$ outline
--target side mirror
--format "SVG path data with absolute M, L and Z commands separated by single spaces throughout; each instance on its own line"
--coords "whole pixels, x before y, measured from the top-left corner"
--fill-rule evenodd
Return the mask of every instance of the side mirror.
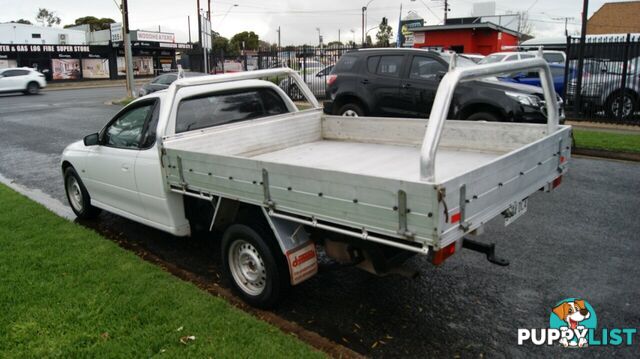
M 94 133 L 94 134 L 87 135 L 83 140 L 85 146 L 94 146 L 99 144 L 99 135 L 98 133 Z

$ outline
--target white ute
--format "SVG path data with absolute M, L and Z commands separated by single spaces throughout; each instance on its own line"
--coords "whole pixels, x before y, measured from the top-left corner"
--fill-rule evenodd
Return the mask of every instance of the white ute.
M 463 68 L 451 68 L 442 80 L 429 119 L 348 118 L 325 115 L 316 99 L 297 73 L 287 68 L 181 79 L 173 83 L 169 89 L 138 99 L 121 110 L 101 131 L 69 146 L 63 153 L 62 168 L 68 199 L 78 218 L 93 217 L 102 209 L 179 236 L 188 236 L 197 231 L 220 231 L 224 276 L 245 301 L 255 306 L 270 307 L 277 303 L 288 288 L 314 275 L 318 271 L 316 248 L 322 247 L 328 256 L 340 262 L 352 264 L 376 274 L 409 273 L 401 264 L 413 254 L 426 255 L 436 266 L 463 247 L 484 253 L 491 262 L 505 266 L 508 262 L 495 256 L 493 245 L 464 237 L 481 232 L 484 224 L 503 213 L 507 225 L 526 211 L 527 198 L 539 190 L 550 190 L 559 184 L 570 159 L 571 127 L 558 124 L 558 108 L 548 64 L 540 58 Z M 504 72 L 539 70 L 544 89 L 548 121 L 546 125 L 445 120 L 457 83 Z M 313 107 L 301 111 L 274 83 L 258 79 L 289 75 Z

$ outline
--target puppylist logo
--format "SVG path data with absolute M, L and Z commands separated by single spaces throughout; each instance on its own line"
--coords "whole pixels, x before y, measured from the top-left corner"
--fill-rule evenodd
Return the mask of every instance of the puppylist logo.
M 567 298 L 557 303 L 551 310 L 549 321 L 549 328 L 539 329 L 518 329 L 518 345 L 522 345 L 529 341 L 535 345 L 554 345 L 558 344 L 568 348 L 584 348 L 590 346 L 632 346 L 637 328 L 603 328 L 598 332 L 597 327 L 597 317 L 594 309 L 585 299 Z

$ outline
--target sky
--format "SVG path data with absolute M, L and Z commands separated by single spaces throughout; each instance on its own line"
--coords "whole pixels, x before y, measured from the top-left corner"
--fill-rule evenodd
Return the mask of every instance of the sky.
M 240 31 L 254 31 L 266 42 L 277 43 L 277 27 L 281 28 L 281 45 L 318 44 L 318 33 L 322 34 L 324 43 L 338 40 L 339 29 L 341 42 L 352 40 L 360 43 L 361 33 L 361 8 L 370 0 L 226 0 L 220 1 L 212 0 L 212 29 L 229 38 Z M 191 16 L 191 41 L 197 41 L 197 9 L 196 0 L 129 0 L 130 29 L 150 30 L 176 33 L 177 42 L 187 42 L 189 38 L 188 16 Z M 579 34 L 582 0 L 496 0 L 496 14 L 519 11 L 528 11 L 534 37 L 564 36 L 564 17 L 574 17 L 568 21 L 569 34 Z M 120 22 L 121 16 L 114 0 L 0 0 L 0 23 L 24 18 L 33 22 L 38 8 L 43 7 L 55 11 L 62 21 L 60 26 L 72 23 L 76 18 L 85 16 L 108 17 Z M 443 10 L 442 0 L 371 0 L 367 13 L 367 29 L 375 28 L 383 17 L 388 17 L 395 34 L 401 3 L 403 8 L 402 17 L 412 10 L 424 18 L 427 25 L 442 24 Z M 449 18 L 471 16 L 473 2 L 487 2 L 468 0 L 450 0 Z M 607 1 L 591 0 L 589 4 L 589 16 Z M 201 8 L 206 8 L 207 0 L 201 0 Z M 375 29 L 368 33 L 375 39 Z

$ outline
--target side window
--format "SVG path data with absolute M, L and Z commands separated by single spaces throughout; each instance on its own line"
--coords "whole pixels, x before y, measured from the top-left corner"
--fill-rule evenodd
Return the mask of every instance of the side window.
M 159 82 L 161 84 L 167 85 L 171 85 L 177 79 L 177 75 L 164 75 Z
M 151 114 L 154 103 L 148 103 L 131 109 L 123 113 L 107 127 L 104 133 L 103 143 L 108 146 L 129 149 L 135 149 L 139 148 L 145 123 L 147 119 Z
M 352 69 L 357 61 L 357 57 L 345 55 L 344 57 L 343 55 L 335 66 L 336 73 L 337 72 L 339 72 L 348 71 Z
M 565 62 L 564 56 L 562 54 L 558 53 L 545 53 L 544 52 L 543 57 L 547 62 L 552 63 L 561 63 Z
M 6 77 L 11 77 L 18 76 L 19 70 L 8 70 L 4 72 L 3 71 L 3 76 Z
M 516 55 L 512 55 L 508 56 L 505 60 L 502 61 L 513 61 L 518 59 L 518 56 Z
M 564 75 L 565 70 L 564 68 L 556 67 L 552 67 L 551 70 L 552 76 L 555 77 L 563 77 Z
M 374 57 L 369 57 L 367 60 L 367 69 L 369 73 L 375 73 L 378 65 L 379 59 L 380 61 L 380 56 L 372 56 Z
M 162 75 L 162 76 L 157 77 L 150 82 L 156 84 L 160 84 L 164 81 L 164 77 L 166 77 L 166 75 Z
M 446 71 L 445 66 L 436 60 L 432 58 L 420 56 L 415 56 L 412 62 L 409 76 L 411 79 L 426 80 L 432 80 L 437 79 L 438 72 Z
M 269 88 L 260 90 L 263 103 L 264 107 L 264 112 L 266 116 L 272 116 L 281 114 L 289 112 L 283 100 L 279 94 Z
M 289 112 L 286 106 L 277 93 L 268 89 L 252 89 L 227 93 L 216 93 L 204 96 L 184 100 L 179 104 L 176 121 L 176 133 L 216 126 L 224 124 L 280 114 Z
M 399 77 L 401 65 L 404 58 L 404 56 L 381 56 L 377 69 L 376 73 L 380 75 L 396 77 Z
M 521 54 L 521 59 L 528 59 L 533 58 L 536 56 L 532 54 Z

